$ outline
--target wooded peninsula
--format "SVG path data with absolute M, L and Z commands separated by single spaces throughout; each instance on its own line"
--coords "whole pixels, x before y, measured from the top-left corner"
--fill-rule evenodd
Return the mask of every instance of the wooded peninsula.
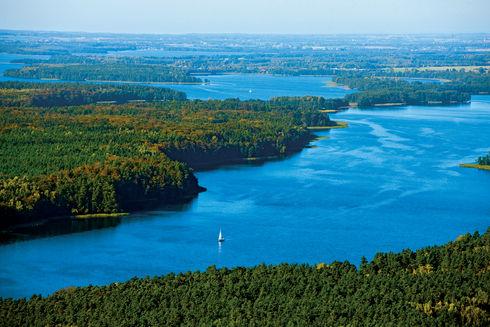
M 44 222 L 88 222 L 86 226 L 75 226 L 75 232 L 118 226 L 126 213 L 188 202 L 207 189 L 196 180 L 196 170 L 263 158 L 282 157 L 301 151 L 315 138 L 314 130 L 347 127 L 347 122 L 333 121 L 328 114 L 351 108 L 363 109 L 405 105 L 452 106 L 469 103 L 472 96 L 490 94 L 490 59 L 486 34 L 427 36 L 399 35 L 392 36 L 248 35 L 118 35 L 53 32 L 0 31 L 0 52 L 6 59 L 0 68 L 6 81 L 0 83 L 0 244 L 16 240 L 15 228 L 39 228 Z M 347 261 L 330 263 L 259 265 L 251 267 L 210 267 L 206 270 L 133 279 L 104 286 L 67 287 L 48 296 L 34 295 L 29 299 L 0 299 L 0 326 L 148 326 L 335 325 L 490 326 L 490 228 L 484 233 L 465 234 L 445 245 L 377 254 L 369 261 L 363 257 L 359 266 Z M 192 95 L 155 84 L 201 84 L 194 87 L 207 88 L 206 76 L 232 73 L 298 76 L 299 80 L 321 74 L 324 82 L 347 96 L 332 99 L 316 96 L 283 96 L 262 100 L 194 100 Z M 350 207 L 363 201 L 367 193 L 356 183 L 370 172 L 364 167 L 353 177 L 356 198 L 347 205 L 345 221 L 350 223 Z M 490 154 L 483 154 L 474 163 L 461 166 L 490 170 Z M 480 226 L 486 211 L 485 201 L 478 198 L 480 207 L 466 216 L 474 215 Z M 382 203 L 397 184 L 379 192 L 375 205 Z M 23 281 L 14 280 L 6 269 L 7 283 L 24 286 Z M 389 157 L 389 164 L 408 155 L 404 153 Z M 58 256 L 59 243 L 47 253 Z M 377 155 L 372 146 L 365 146 L 370 155 Z M 468 171 L 472 174 L 486 177 L 487 172 Z M 116 247 L 127 256 L 127 250 L 117 242 Z M 99 227 L 87 226 L 96 221 L 102 222 Z M 295 216 L 300 225 L 309 223 Z M 94 246 L 94 253 L 101 254 L 100 247 Z M 350 165 L 351 157 L 339 165 Z M 420 212 L 407 211 L 410 218 Z M 179 256 L 187 253 L 171 248 Z M 430 186 L 436 178 L 424 180 Z M 404 197 L 410 190 L 393 196 Z M 70 268 L 83 270 L 69 262 Z M 414 193 L 426 192 L 417 187 Z
M 285 155 L 302 149 L 314 137 L 306 127 L 312 126 L 335 126 L 326 113 L 318 111 L 328 106 L 344 104 L 336 100 L 328 100 L 318 97 L 288 98 L 274 98 L 269 101 L 211 100 L 180 100 L 184 95 L 170 90 L 128 86 L 83 86 L 58 84 L 54 86 L 8 83 L 1 86 L 0 140 L 5 146 L 0 149 L 1 166 L 0 203 L 1 227 L 6 228 L 13 225 L 52 217 L 123 212 L 189 200 L 202 190 L 190 168 L 220 164 L 253 157 L 265 157 Z M 146 100 L 167 99 L 163 102 L 141 103 L 76 105 L 99 99 L 110 101 L 127 100 L 129 96 L 142 97 Z M 29 105 L 41 102 L 45 106 L 33 107 Z
M 99 84 L 0 82 L 1 137 L 7 146 L 1 149 L 0 211 L 3 217 L 0 223 L 3 229 L 13 225 L 52 217 L 94 214 L 112 214 L 150 207 L 156 203 L 173 203 L 188 200 L 202 190 L 190 169 L 236 161 L 240 159 L 283 155 L 300 150 L 315 136 L 309 130 L 320 127 L 332 127 L 338 124 L 329 119 L 327 112 L 340 110 L 353 105 L 361 107 L 381 105 L 411 104 L 416 105 L 439 104 L 449 105 L 469 101 L 471 93 L 490 91 L 490 81 L 487 72 L 444 72 L 432 73 L 413 71 L 408 76 L 452 77 L 451 83 L 425 83 L 401 79 L 407 72 L 384 76 L 363 72 L 339 74 L 334 81 L 358 90 L 342 99 L 327 99 L 320 97 L 280 97 L 267 100 L 187 100 L 184 93 L 164 88 L 122 84 Z

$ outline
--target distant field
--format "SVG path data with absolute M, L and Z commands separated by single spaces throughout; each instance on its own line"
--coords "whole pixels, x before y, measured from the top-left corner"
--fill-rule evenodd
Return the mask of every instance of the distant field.
M 480 69 L 481 68 L 485 69 L 490 70 L 490 66 L 486 65 L 488 66 L 432 66 L 424 67 L 412 68 L 414 67 L 408 68 L 394 68 L 392 69 L 396 72 L 402 72 L 409 71 L 415 69 L 421 71 L 443 71 L 455 69 L 456 70 L 472 71 L 476 71 Z

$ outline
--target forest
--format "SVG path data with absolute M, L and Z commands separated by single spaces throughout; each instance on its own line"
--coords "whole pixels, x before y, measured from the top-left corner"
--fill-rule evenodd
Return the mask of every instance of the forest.
M 316 71 L 320 74 L 334 74 L 334 83 L 348 86 L 356 91 L 341 99 L 338 106 L 333 104 L 332 110 L 344 107 L 349 104 L 364 107 L 380 105 L 446 105 L 466 103 L 470 100 L 472 94 L 490 94 L 490 73 L 483 68 L 478 71 L 436 70 L 437 71 L 410 69 L 402 70 L 369 69 L 365 70 L 342 70 Z M 114 64 L 105 60 L 81 57 L 72 60 L 83 62 L 55 64 L 36 64 L 16 70 L 6 70 L 5 75 L 24 78 L 52 78 L 73 81 L 113 80 L 118 81 L 194 83 L 203 82 L 187 73 L 188 67 L 180 67 L 184 64 L 163 59 L 167 63 L 145 63 L 161 60 L 153 58 L 140 58 L 136 59 L 118 58 Z M 102 91 L 102 86 L 80 87 L 78 91 L 64 83 L 59 83 L 63 86 L 55 87 L 48 86 L 33 88 L 32 99 L 28 99 L 28 89 L 12 85 L 0 86 L 0 101 L 7 105 L 28 104 L 38 106 L 61 105 L 73 105 L 104 101 L 126 102 L 133 100 L 142 100 L 151 101 L 173 99 L 180 100 L 185 96 L 174 91 L 166 90 L 152 91 L 149 87 L 121 86 L 108 86 Z M 62 56 L 50 60 L 71 61 L 70 56 Z M 5 88 L 18 89 L 14 92 L 6 93 Z
M 490 292 L 490 229 L 482 235 L 478 233 L 462 235 L 445 245 L 428 247 L 413 251 L 406 249 L 399 253 L 377 253 L 369 263 L 364 257 L 358 267 L 349 262 L 319 263 L 315 265 L 300 264 L 260 265 L 253 267 L 219 268 L 212 266 L 202 272 L 196 271 L 155 277 L 137 278 L 104 286 L 68 287 L 46 297 L 34 295 L 29 299 L 0 299 L 0 326 L 133 326 L 138 325 L 157 326 L 215 326 L 248 325 L 273 326 L 299 325 L 306 326 L 345 325 L 464 326 L 488 326 L 490 322 L 489 296 Z
M 27 79 L 48 79 L 42 83 L 0 82 L 0 238 L 14 226 L 36 226 L 41 220 L 64 221 L 83 221 L 89 224 L 117 225 L 123 213 L 188 201 L 206 189 L 199 184 L 193 170 L 264 157 L 289 155 L 305 147 L 314 137 L 307 127 L 335 127 L 326 110 L 342 110 L 350 106 L 458 104 L 469 101 L 471 94 L 490 94 L 489 52 L 480 47 L 486 35 L 418 36 L 375 36 L 201 35 L 117 35 L 46 32 L 0 31 L 0 52 L 30 55 L 11 61 L 29 66 L 5 71 L 5 76 Z M 203 325 L 230 326 L 337 325 L 490 326 L 490 228 L 482 236 L 478 233 L 463 235 L 445 245 L 391 253 L 377 253 L 371 261 L 362 258 L 359 265 L 349 262 L 264 265 L 228 268 L 212 266 L 206 270 L 137 278 L 104 286 L 67 287 L 45 297 L 36 294 L 29 299 L 0 299 L 0 326 L 68 326 Z M 125 83 L 109 84 L 95 81 L 128 81 L 140 83 L 207 83 L 199 74 L 248 73 L 298 75 L 332 75 L 336 84 L 348 86 L 355 92 L 341 99 L 328 99 L 313 96 L 272 98 L 268 100 L 187 100 L 184 93 L 164 88 Z M 112 51 L 145 51 L 149 49 L 165 51 L 169 56 L 120 56 Z M 479 165 L 490 166 L 490 153 L 476 159 Z M 105 217 L 101 219 L 70 219 L 91 215 Z M 92 229 L 86 225 L 77 231 Z
M 185 100 L 186 94 L 181 92 L 166 88 L 121 84 L 91 84 L 69 83 L 43 83 L 21 82 L 0 82 L 0 106 L 14 107 L 26 107 L 35 106 L 40 107 L 71 106 L 103 102 L 125 103 L 135 101 L 150 101 Z
M 203 190 L 199 185 L 189 166 L 195 168 L 255 157 L 284 155 L 302 149 L 314 136 L 307 130 L 307 126 L 331 126 L 337 124 L 319 109 L 339 103 L 317 97 L 277 98 L 270 101 L 241 101 L 236 99 L 203 101 L 197 100 L 155 102 L 151 104 L 141 103 L 113 104 L 94 104 L 82 106 L 40 107 L 0 107 L 0 143 L 7 145 L 0 148 L 0 224 L 2 228 L 36 219 L 60 216 L 124 212 L 151 206 L 185 201 Z
M 278 97 L 267 100 L 187 100 L 184 93 L 164 88 L 122 84 L 0 82 L 1 141 L 8 146 L 0 148 L 0 208 L 2 228 L 42 218 L 71 215 L 120 213 L 154 205 L 183 201 L 192 197 L 202 190 L 192 172 L 192 168 L 199 168 L 251 158 L 285 155 L 302 149 L 313 137 L 306 127 L 336 126 L 323 110 L 339 110 L 351 106 L 453 104 L 468 102 L 472 93 L 490 92 L 488 71 L 458 71 L 376 70 L 344 70 L 336 72 L 335 82 L 357 90 L 342 99 L 328 99 L 313 96 L 297 97 Z M 39 63 L 6 73 L 29 78 L 55 78 L 84 81 L 101 79 L 161 81 L 166 78 L 192 78 L 188 70 L 164 58 L 101 58 L 77 56 L 55 56 L 50 59 L 58 63 Z M 418 82 L 409 78 L 434 78 L 436 82 Z
M 334 79 L 336 83 L 348 86 L 359 91 L 346 96 L 346 100 L 351 103 L 355 103 L 361 107 L 366 107 L 384 104 L 397 104 L 420 105 L 442 104 L 444 105 L 464 103 L 470 100 L 472 94 L 490 94 L 490 73 L 485 70 L 475 71 L 442 70 L 436 71 L 426 70 L 422 71 L 414 69 L 401 71 L 388 70 L 375 70 L 339 72 Z
M 49 65 L 45 64 L 29 66 L 24 67 L 20 69 L 9 69 L 4 72 L 4 76 L 31 79 L 50 79 L 70 81 L 120 81 L 143 82 L 180 83 L 202 83 L 202 80 L 191 75 L 187 72 L 181 69 L 164 65 L 137 64 L 129 65 L 117 63 L 95 64 L 63 64 Z
M 335 81 L 359 90 L 341 99 L 328 99 L 313 96 L 297 97 L 278 97 L 267 100 L 187 100 L 184 93 L 162 88 L 133 85 L 7 82 L 0 83 L 1 129 L 0 140 L 7 145 L 0 150 L 0 207 L 2 228 L 36 219 L 60 216 L 125 212 L 153 205 L 183 201 L 193 197 L 201 190 L 190 168 L 198 168 L 250 158 L 284 155 L 304 148 L 313 137 L 306 127 L 336 126 L 323 110 L 340 110 L 354 103 L 361 107 L 385 104 L 452 104 L 469 101 L 471 92 L 488 90 L 488 72 L 457 72 L 437 72 L 437 78 L 452 77 L 451 82 L 424 83 L 405 80 L 403 76 L 380 76 L 356 72 L 350 72 L 336 77 Z M 157 171 L 161 174 L 161 180 L 155 180 Z

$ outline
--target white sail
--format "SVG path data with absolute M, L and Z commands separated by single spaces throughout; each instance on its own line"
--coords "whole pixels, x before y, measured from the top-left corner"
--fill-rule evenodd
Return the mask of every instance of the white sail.
M 218 242 L 223 242 L 224 241 L 224 237 L 223 237 L 221 229 L 220 229 L 218 238 Z

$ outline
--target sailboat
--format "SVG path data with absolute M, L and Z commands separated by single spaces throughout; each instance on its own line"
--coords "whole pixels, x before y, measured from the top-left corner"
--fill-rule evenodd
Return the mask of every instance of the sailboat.
M 218 238 L 218 242 L 220 243 L 225 241 L 225 240 L 222 233 L 221 228 L 220 227 Z

